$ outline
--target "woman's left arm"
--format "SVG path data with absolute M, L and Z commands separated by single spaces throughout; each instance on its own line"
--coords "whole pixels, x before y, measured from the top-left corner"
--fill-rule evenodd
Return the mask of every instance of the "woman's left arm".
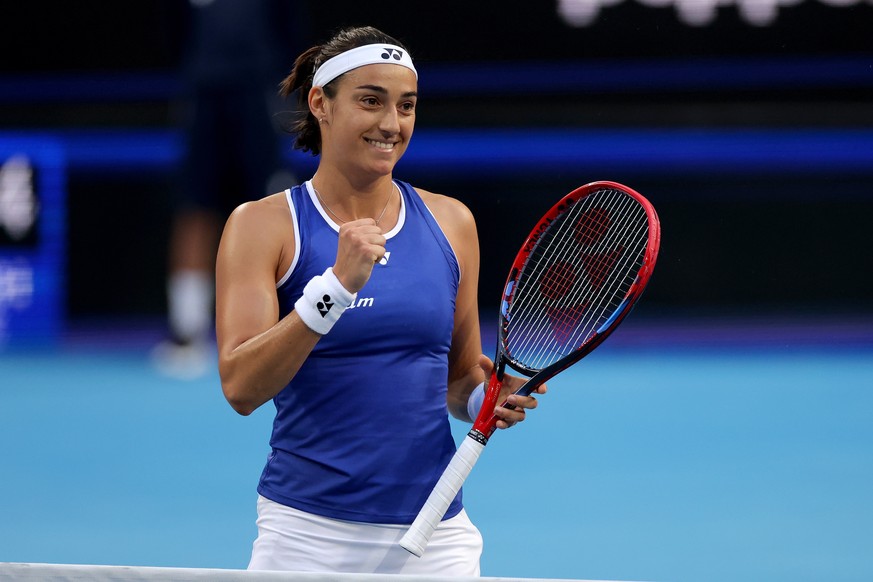
M 467 402 L 478 385 L 489 380 L 492 366 L 491 360 L 482 354 L 482 348 L 478 307 L 479 247 L 478 235 L 474 217 L 467 207 L 458 200 L 420 190 L 423 199 L 431 210 L 448 238 L 458 258 L 461 276 L 456 302 L 453 332 L 448 362 L 449 366 L 447 403 L 450 414 L 459 419 L 470 422 L 476 419 L 469 417 Z M 514 396 L 509 396 L 509 402 L 515 405 L 515 409 L 497 407 L 494 412 L 500 419 L 497 423 L 498 428 L 507 428 L 524 419 L 526 409 L 536 408 L 537 402 L 533 396 Z M 504 378 L 504 400 L 513 387 L 518 388 L 524 381 L 506 374 Z M 536 393 L 545 393 L 547 387 L 541 386 Z

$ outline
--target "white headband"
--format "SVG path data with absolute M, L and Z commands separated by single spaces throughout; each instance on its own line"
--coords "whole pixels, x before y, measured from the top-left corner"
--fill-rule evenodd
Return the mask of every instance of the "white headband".
M 407 51 L 395 45 L 387 44 L 370 44 L 349 50 L 327 60 L 315 71 L 313 79 L 313 86 L 324 86 L 341 75 L 353 69 L 370 64 L 393 64 L 403 66 L 413 71 L 418 79 L 417 72 Z

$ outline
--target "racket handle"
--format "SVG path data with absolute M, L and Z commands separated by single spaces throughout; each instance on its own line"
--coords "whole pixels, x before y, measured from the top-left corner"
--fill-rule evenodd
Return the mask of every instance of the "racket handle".
M 485 444 L 473 436 L 468 435 L 461 444 L 421 509 L 417 517 L 399 543 L 407 551 L 418 557 L 422 556 L 430 538 L 467 478 L 485 446 Z

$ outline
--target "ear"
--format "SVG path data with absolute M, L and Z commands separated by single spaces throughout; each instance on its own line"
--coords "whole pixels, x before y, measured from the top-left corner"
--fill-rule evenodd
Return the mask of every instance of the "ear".
M 309 92 L 308 97 L 308 103 L 310 111 L 315 118 L 320 121 L 324 119 L 327 113 L 327 98 L 322 88 L 320 87 L 312 87 Z

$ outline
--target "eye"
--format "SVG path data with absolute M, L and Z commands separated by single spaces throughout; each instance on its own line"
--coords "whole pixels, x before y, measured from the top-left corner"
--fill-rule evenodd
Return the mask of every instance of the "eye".
M 377 98 L 372 96 L 368 96 L 361 99 L 362 103 L 363 103 L 367 106 L 372 107 L 376 107 L 380 104 Z
M 408 101 L 404 102 L 400 105 L 400 110 L 405 113 L 414 113 L 416 104 L 412 101 Z

